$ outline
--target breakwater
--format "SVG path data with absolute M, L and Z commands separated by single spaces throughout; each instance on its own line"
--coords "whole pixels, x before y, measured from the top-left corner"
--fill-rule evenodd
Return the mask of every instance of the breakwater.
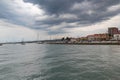
M 120 45 L 120 43 L 46 43 L 49 44 L 62 44 L 75 45 Z
M 120 42 L 118 41 L 105 41 L 103 42 L 76 42 L 78 43 L 72 42 L 45 42 L 42 44 L 46 43 L 44 44 L 62 44 L 75 45 L 120 45 Z

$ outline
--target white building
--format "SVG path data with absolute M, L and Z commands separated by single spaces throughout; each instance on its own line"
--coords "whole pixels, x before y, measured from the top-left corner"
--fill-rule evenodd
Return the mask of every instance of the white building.
M 71 37 L 70 42 L 74 43 L 78 41 L 77 40 L 76 38 L 72 38 Z
M 120 34 L 114 34 L 113 39 L 116 40 L 120 40 Z
M 88 40 L 89 41 L 94 41 L 95 39 L 94 35 L 89 35 L 87 36 Z

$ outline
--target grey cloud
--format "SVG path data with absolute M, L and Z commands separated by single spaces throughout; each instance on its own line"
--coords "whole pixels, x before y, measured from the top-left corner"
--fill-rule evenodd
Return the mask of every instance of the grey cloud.
M 41 5 L 43 9 L 47 11 L 48 13 L 53 14 L 58 14 L 66 12 L 68 12 L 70 7 L 76 2 L 81 2 L 84 0 L 23 0 L 25 1 L 32 2 L 32 3 Z
M 91 3 L 91 5 L 87 5 L 81 9 L 81 6 L 79 10 L 72 10 L 71 8 L 77 3 L 81 4 L 84 0 L 49 0 L 48 2 L 46 1 L 42 3 L 42 0 L 41 0 L 37 2 L 40 6 L 42 6 L 45 11 L 46 11 L 49 16 L 54 14 L 55 15 L 57 16 L 52 19 L 49 19 L 41 21 L 39 21 L 39 20 L 35 22 L 45 24 L 51 25 L 48 27 L 51 27 L 53 25 L 59 25 L 63 22 L 65 22 L 69 24 L 70 23 L 78 22 L 78 26 L 76 25 L 69 26 L 69 25 L 64 26 L 63 29 L 66 28 L 80 27 L 79 26 L 79 25 L 83 25 L 81 26 L 83 27 L 87 25 L 92 25 L 96 23 L 103 22 L 101 21 L 110 20 L 108 19 L 120 13 L 120 10 L 114 11 L 110 11 L 112 12 L 107 11 L 108 8 L 112 6 L 120 4 L 120 1 L 118 0 L 112 1 L 114 0 L 85 0 Z M 67 19 L 57 18 L 61 15 L 66 14 L 68 13 L 73 14 L 77 16 L 79 18 L 75 19 L 71 18 L 72 19 Z M 49 31 L 48 30 L 49 34 L 51 33 L 53 34 L 60 33 L 64 33 L 64 31 L 54 30 L 56 31 Z M 90 14 L 86 12 L 89 10 L 91 10 L 94 12 Z M 89 7 L 90 6 L 92 7 Z
M 25 1 L 31 2 L 35 4 L 37 4 L 40 5 L 46 11 L 47 15 L 49 15 L 50 16 L 53 15 L 53 14 L 57 16 L 52 19 L 49 20 L 48 18 L 47 20 L 39 21 L 40 20 L 36 21 L 38 23 L 40 22 L 40 23 L 43 23 L 43 24 L 56 25 L 56 24 L 59 24 L 63 22 L 68 22 L 68 23 L 71 23 L 71 22 L 76 22 L 76 21 L 79 21 L 81 24 L 93 24 L 93 23 L 96 23 L 105 20 L 105 19 L 109 19 L 109 17 L 115 16 L 115 15 L 119 14 L 120 11 L 109 12 L 107 10 L 107 8 L 114 5 L 116 5 L 120 3 L 120 1 L 119 0 L 114 0 L 114 1 L 113 0 L 25 0 Z M 80 10 L 71 10 L 71 8 L 75 3 L 82 3 L 83 1 L 90 2 L 91 4 L 90 6 L 92 7 L 89 9 L 89 7 L 87 7 L 87 6 L 89 6 L 89 5 L 86 5 L 86 7 L 82 8 L 82 10 L 80 9 Z M 57 17 L 59 17 L 59 15 L 66 14 L 66 13 L 71 13 L 71 14 L 77 15 L 78 19 L 61 19 L 60 18 L 59 19 Z M 87 12 L 87 10 L 90 10 L 91 9 L 94 12 L 90 14 L 84 12 Z M 87 7 L 88 9 L 85 8 Z M 84 22 L 86 22 L 84 23 Z M 81 8 L 81 7 L 80 7 Z
M 4 19 L 11 23 L 21 25 L 25 25 L 25 23 L 17 19 L 20 17 L 17 15 L 19 13 L 15 13 L 11 8 L 11 6 L 9 6 L 3 2 L 1 0 L 0 7 L 0 19 Z
M 87 1 L 92 3 L 94 3 L 92 4 L 97 6 L 93 6 L 96 11 L 102 11 L 106 10 L 107 7 L 114 5 L 119 4 L 120 2 L 119 0 L 113 0 L 115 1 L 111 0 L 23 0 L 26 1 L 31 2 L 35 4 L 38 4 L 49 13 L 54 14 L 59 14 L 63 13 L 72 12 L 70 10 L 71 6 L 72 6 L 76 3 L 82 3 L 83 1 Z
M 45 12 L 46 13 L 42 16 L 46 15 L 49 17 L 45 19 L 36 19 L 34 24 L 31 26 L 30 26 L 31 28 L 44 30 L 48 32 L 48 34 L 52 34 L 63 33 L 67 31 L 63 30 L 65 28 L 81 27 L 80 24 L 83 27 L 87 25 L 91 25 L 107 20 L 112 17 L 120 13 L 120 9 L 115 11 L 108 11 L 108 8 L 112 6 L 114 6 L 120 4 L 120 0 L 24 0 L 27 4 L 27 2 L 39 5 L 41 9 L 43 9 Z M 1 3 L 0 6 L 0 18 L 4 18 L 10 20 L 12 22 L 19 24 L 25 25 L 25 23 L 21 21 L 18 20 L 20 19 L 17 19 L 19 16 L 9 10 L 9 6 L 5 5 Z M 58 27 L 58 30 L 50 30 L 49 28 L 53 26 L 59 27 L 60 24 L 64 22 L 68 24 L 60 29 Z M 68 17 L 70 18 L 59 17 L 66 14 L 71 14 L 76 16 L 78 18 Z M 78 9 L 74 9 L 75 4 L 78 4 Z M 71 23 L 75 23 L 76 22 L 79 24 L 75 25 L 68 25 Z M 50 16 L 55 15 L 52 17 Z

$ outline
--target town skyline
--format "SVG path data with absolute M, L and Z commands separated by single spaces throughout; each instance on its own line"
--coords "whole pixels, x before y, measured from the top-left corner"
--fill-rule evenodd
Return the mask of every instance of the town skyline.
M 87 41 L 88 42 L 103 41 L 120 41 L 120 32 L 119 28 L 115 27 L 109 27 L 106 33 L 101 33 L 89 34 L 85 36 L 79 37 L 65 37 L 61 38 L 62 41 L 67 40 L 68 40 L 68 42 L 74 43 L 78 43 L 86 41 L 85 42 Z

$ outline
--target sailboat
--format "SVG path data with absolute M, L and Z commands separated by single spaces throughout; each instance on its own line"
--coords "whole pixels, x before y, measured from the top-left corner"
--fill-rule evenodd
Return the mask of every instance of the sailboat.
M 37 44 L 41 44 L 41 42 L 39 40 L 39 31 L 37 34 L 37 41 L 36 39 L 37 43 Z
M 21 45 L 25 45 L 24 39 L 21 41 Z
M 0 47 L 1 46 L 4 44 L 0 43 Z

